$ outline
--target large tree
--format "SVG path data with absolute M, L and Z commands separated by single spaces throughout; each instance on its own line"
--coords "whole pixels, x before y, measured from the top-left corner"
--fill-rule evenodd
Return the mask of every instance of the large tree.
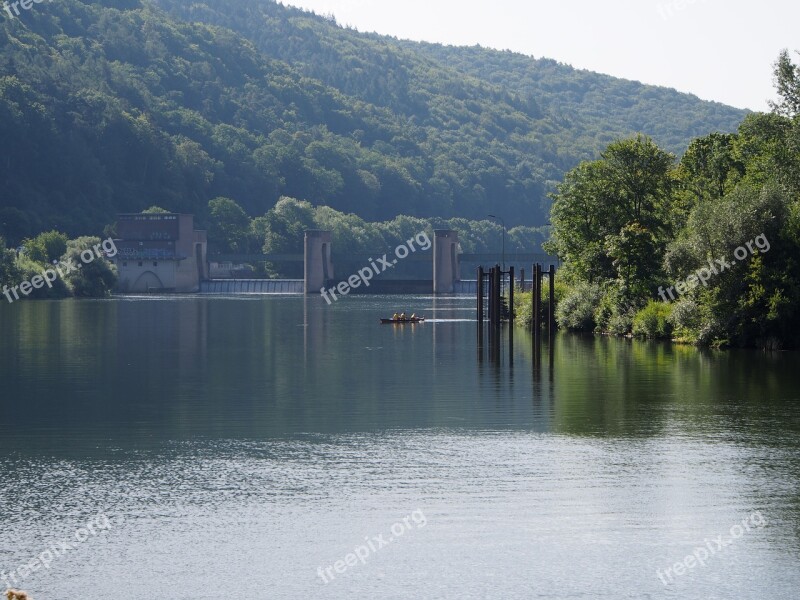
M 220 252 L 241 253 L 247 251 L 250 228 L 250 219 L 247 214 L 234 200 L 223 197 L 218 197 L 211 200 L 208 205 L 210 216 L 208 236 L 214 250 Z
M 788 50 L 784 49 L 781 53 L 774 66 L 774 77 L 776 89 L 781 99 L 780 102 L 770 102 L 770 105 L 774 112 L 783 116 L 794 117 L 800 115 L 800 66 L 794 64 L 791 59 Z
M 601 155 L 599 160 L 583 164 L 568 173 L 555 195 L 551 216 L 553 231 L 551 242 L 546 247 L 568 262 L 574 274 L 583 280 L 614 279 L 619 275 L 613 262 L 621 264 L 619 258 L 608 255 L 609 244 L 616 248 L 622 248 L 632 233 L 652 240 L 656 247 L 663 245 L 671 232 L 671 195 L 673 184 L 672 166 L 675 160 L 674 156 L 662 150 L 647 137 L 638 137 L 614 142 Z M 646 257 L 628 257 L 634 263 L 649 263 Z M 633 244 L 631 248 L 646 248 L 650 244 Z

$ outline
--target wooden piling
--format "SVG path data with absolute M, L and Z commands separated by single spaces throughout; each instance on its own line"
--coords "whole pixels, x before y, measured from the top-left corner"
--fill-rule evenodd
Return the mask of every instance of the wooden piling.
M 479 327 L 483 325 L 484 317 L 484 274 L 483 267 L 479 266 L 477 270 L 477 314 Z
M 548 319 L 548 335 L 551 340 L 555 330 L 555 318 L 554 314 L 555 304 L 555 266 L 551 264 L 548 272 L 549 280 L 549 296 Z
M 540 319 L 541 311 L 541 267 L 538 263 L 533 266 L 533 278 L 532 285 L 533 305 L 532 309 L 533 313 L 533 335 L 538 337 L 541 333 L 541 323 Z
M 501 268 L 498 264 L 495 268 L 495 287 L 494 294 L 496 307 L 495 322 L 495 327 L 499 329 L 502 319 L 502 305 L 501 301 L 502 279 L 503 277 Z
M 494 269 L 493 267 L 489 269 L 487 284 L 488 321 L 490 326 L 493 326 L 495 317 L 495 310 L 494 289 Z
M 515 282 L 514 271 L 514 267 L 510 265 L 508 274 L 510 283 L 509 290 L 509 322 L 513 330 L 514 320 L 514 290 Z

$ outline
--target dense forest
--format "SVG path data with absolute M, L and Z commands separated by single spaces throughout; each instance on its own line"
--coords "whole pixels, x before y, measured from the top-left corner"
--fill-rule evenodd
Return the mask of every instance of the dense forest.
M 477 48 L 450 48 L 405 42 L 340 27 L 333 20 L 264 0 L 177 2 L 55 0 L 35 5 L 14 19 L 0 12 L 0 139 L 6 152 L 0 163 L 0 233 L 12 245 L 53 228 L 72 236 L 99 234 L 118 212 L 136 212 L 154 204 L 175 211 L 195 213 L 201 226 L 211 226 L 209 202 L 219 197 L 232 199 L 253 219 L 266 215 L 284 195 L 370 221 L 390 221 L 399 215 L 431 219 L 483 219 L 488 211 L 503 215 L 508 225 L 542 226 L 548 223 L 549 193 L 569 169 L 598 152 L 615 138 L 641 131 L 676 153 L 698 134 L 733 132 L 747 113 L 684 94 L 575 70 L 555 62 Z
M 565 259 L 556 293 L 558 323 L 565 329 L 670 338 L 711 346 L 753 346 L 772 349 L 800 347 L 800 68 L 784 50 L 773 68 L 779 99 L 771 113 L 749 114 L 734 134 L 713 133 L 693 140 L 679 160 L 646 136 L 617 140 L 604 149 L 599 159 L 582 163 L 567 174 L 554 196 L 551 240 L 544 246 Z

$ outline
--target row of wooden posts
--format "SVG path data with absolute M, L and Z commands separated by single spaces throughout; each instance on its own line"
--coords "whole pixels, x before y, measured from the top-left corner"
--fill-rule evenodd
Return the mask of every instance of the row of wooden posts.
M 509 267 L 509 271 L 503 271 L 499 264 L 486 271 L 482 266 L 478 267 L 477 278 L 477 309 L 479 326 L 482 326 L 486 316 L 490 325 L 499 328 L 502 321 L 506 315 L 512 327 L 514 322 L 514 295 L 516 284 L 514 266 Z M 544 275 L 548 275 L 549 289 L 549 297 L 547 321 L 548 336 L 552 336 L 555 330 L 554 306 L 555 302 L 554 292 L 555 274 L 555 265 L 550 265 L 549 270 L 545 271 L 542 264 L 533 264 L 532 291 L 532 328 L 535 336 L 540 335 L 543 323 L 541 315 L 542 301 L 542 280 Z M 504 315 L 504 304 L 503 289 L 506 277 L 508 277 L 508 314 Z M 523 268 L 520 272 L 519 289 L 525 291 L 525 273 Z M 488 314 L 484 313 L 484 296 L 488 296 Z

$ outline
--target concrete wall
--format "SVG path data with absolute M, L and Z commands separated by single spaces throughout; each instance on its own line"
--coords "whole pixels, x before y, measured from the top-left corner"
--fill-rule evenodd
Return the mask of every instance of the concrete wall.
M 306 294 L 319 293 L 320 289 L 326 286 L 334 277 L 334 269 L 331 250 L 332 236 L 330 231 L 310 230 L 305 232 L 304 249 L 304 290 Z
M 116 260 L 119 274 L 117 288 L 120 292 L 129 293 L 146 293 L 150 291 L 176 291 L 176 260 L 163 260 L 129 259 L 123 258 Z
M 460 272 L 458 252 L 459 237 L 456 231 L 448 230 L 435 230 L 434 237 L 433 294 L 451 294 L 455 292 L 455 284 L 460 278 Z

